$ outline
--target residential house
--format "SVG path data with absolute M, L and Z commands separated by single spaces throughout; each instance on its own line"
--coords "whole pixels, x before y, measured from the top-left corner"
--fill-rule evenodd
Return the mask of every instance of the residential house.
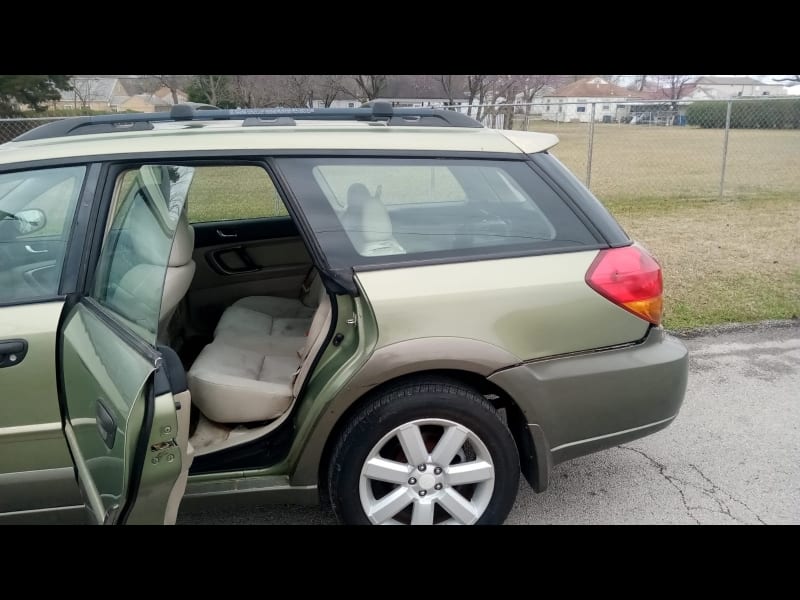
M 60 97 L 54 104 L 56 109 L 87 109 L 99 111 L 118 110 L 118 105 L 130 96 L 119 78 L 88 76 L 72 77 L 70 82 L 73 89 L 61 92 Z
M 534 95 L 533 103 L 539 103 L 543 97 L 552 96 L 555 91 L 571 83 L 575 82 L 575 76 L 569 75 L 550 75 L 544 76 L 544 85 Z M 522 91 L 515 94 L 514 101 L 515 104 L 523 104 L 527 103 L 527 94 Z M 532 112 L 539 112 L 541 107 L 533 105 Z
M 541 111 L 541 119 L 564 122 L 587 122 L 591 120 L 592 102 L 595 107 L 595 121 L 606 122 L 612 122 L 624 119 L 629 114 L 628 101 L 642 98 L 642 94 L 611 83 L 600 77 L 592 77 L 582 79 L 562 87 L 542 97 L 543 106 L 535 108 Z
M 786 88 L 779 84 L 766 83 L 750 77 L 714 76 L 701 76 L 695 81 L 694 89 L 684 97 L 691 100 L 725 99 L 741 97 L 786 96 L 787 92 Z
M 127 111 L 144 112 L 151 112 L 169 110 L 173 103 L 171 91 L 166 86 L 162 86 L 152 79 L 145 77 L 132 77 L 75 76 L 71 81 L 73 89 L 61 92 L 61 98 L 54 103 L 55 109 L 88 109 L 98 111 L 123 112 Z M 178 102 L 185 102 L 188 98 L 187 94 L 178 90 Z
M 332 101 L 328 107 L 337 109 L 344 108 L 359 108 L 362 104 L 359 100 L 352 98 L 337 98 Z M 312 108 L 325 108 L 325 104 L 323 100 L 312 100 Z

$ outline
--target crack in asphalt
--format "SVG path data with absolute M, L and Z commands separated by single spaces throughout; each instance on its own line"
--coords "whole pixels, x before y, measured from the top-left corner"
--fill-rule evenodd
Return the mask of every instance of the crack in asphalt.
M 719 491 L 728 496 L 733 501 L 745 508 L 749 512 L 763 525 L 769 524 L 763 520 L 758 513 L 751 508 L 744 502 L 736 497 L 728 491 L 721 487 L 704 474 L 699 467 L 689 462 L 689 466 L 695 470 L 708 484 L 712 486 L 710 490 L 703 490 L 709 495 L 715 494 L 718 490 Z M 729 512 L 724 514 L 730 514 Z
M 638 454 L 647 459 L 648 461 L 659 469 L 659 474 L 678 491 L 686 511 L 687 516 L 695 521 L 696 524 L 700 525 L 701 523 L 693 513 L 692 515 L 692 507 L 689 506 L 682 487 L 675 482 L 680 481 L 680 483 L 686 484 L 686 482 L 681 481 L 672 476 L 665 473 L 666 466 L 654 459 L 644 452 L 631 447 L 620 445 L 620 449 L 628 450 Z
M 762 524 L 767 524 L 758 514 L 745 503 L 723 488 L 718 485 L 702 472 L 700 468 L 693 464 L 688 465 L 711 487 L 707 488 L 666 473 L 667 466 L 650 456 L 646 452 L 627 446 L 621 445 L 617 447 L 640 455 L 646 459 L 659 470 L 659 474 L 678 491 L 687 515 L 698 524 L 702 524 L 692 511 L 702 510 L 723 515 L 740 524 L 748 524 L 731 513 L 731 509 L 724 499 L 718 496 L 718 492 L 723 494 L 731 500 L 743 507 L 749 512 Z M 684 487 L 691 487 L 699 491 L 717 505 L 718 510 L 700 506 L 689 506 L 686 497 Z

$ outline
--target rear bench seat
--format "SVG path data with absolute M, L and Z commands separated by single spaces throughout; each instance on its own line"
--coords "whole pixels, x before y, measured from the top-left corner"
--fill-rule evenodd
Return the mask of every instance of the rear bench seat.
M 304 338 L 308 331 L 321 294 L 324 290 L 318 272 L 314 268 L 303 287 L 299 299 L 265 296 L 251 296 L 240 299 L 225 310 L 214 332 L 214 338 L 236 339 L 242 336 L 255 335 L 259 337 L 267 336 Z
M 330 324 L 332 306 L 318 275 L 315 271 L 298 300 L 274 297 L 247 297 L 236 302 L 225 311 L 215 331 L 213 342 L 204 348 L 190 369 L 187 377 L 193 401 L 208 419 L 222 423 L 241 423 L 274 419 L 287 410 L 302 386 L 314 357 L 323 343 Z M 318 304 L 316 310 L 308 304 Z

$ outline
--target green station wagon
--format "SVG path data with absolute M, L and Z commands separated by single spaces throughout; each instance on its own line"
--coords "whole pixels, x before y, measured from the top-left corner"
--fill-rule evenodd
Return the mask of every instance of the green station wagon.
M 39 127 L 0 147 L 0 522 L 175 523 L 179 511 L 211 505 L 324 502 L 347 524 L 495 524 L 503 522 L 514 503 L 521 473 L 537 493 L 545 490 L 554 464 L 656 432 L 676 419 L 687 382 L 687 349 L 661 328 L 662 280 L 659 263 L 629 237 L 587 189 L 549 152 L 557 137 L 530 132 L 489 130 L 462 113 L 425 109 L 397 109 L 379 101 L 356 109 L 199 110 L 178 104 L 170 113 L 69 118 Z

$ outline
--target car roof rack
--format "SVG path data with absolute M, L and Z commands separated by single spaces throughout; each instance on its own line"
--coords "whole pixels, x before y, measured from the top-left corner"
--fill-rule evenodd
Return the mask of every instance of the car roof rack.
M 197 109 L 189 104 L 174 105 L 169 112 L 100 115 L 67 118 L 37 127 L 15 138 L 14 141 L 26 141 L 78 135 L 148 130 L 154 129 L 153 123 L 166 122 L 219 121 L 242 120 L 244 127 L 257 126 L 292 126 L 299 120 L 344 121 L 362 121 L 386 124 L 392 126 L 421 126 L 483 128 L 480 122 L 460 112 L 440 109 L 422 108 L 396 108 L 386 101 L 371 101 L 358 108 L 337 109 L 327 108 L 316 109 L 304 108 L 224 109 Z

